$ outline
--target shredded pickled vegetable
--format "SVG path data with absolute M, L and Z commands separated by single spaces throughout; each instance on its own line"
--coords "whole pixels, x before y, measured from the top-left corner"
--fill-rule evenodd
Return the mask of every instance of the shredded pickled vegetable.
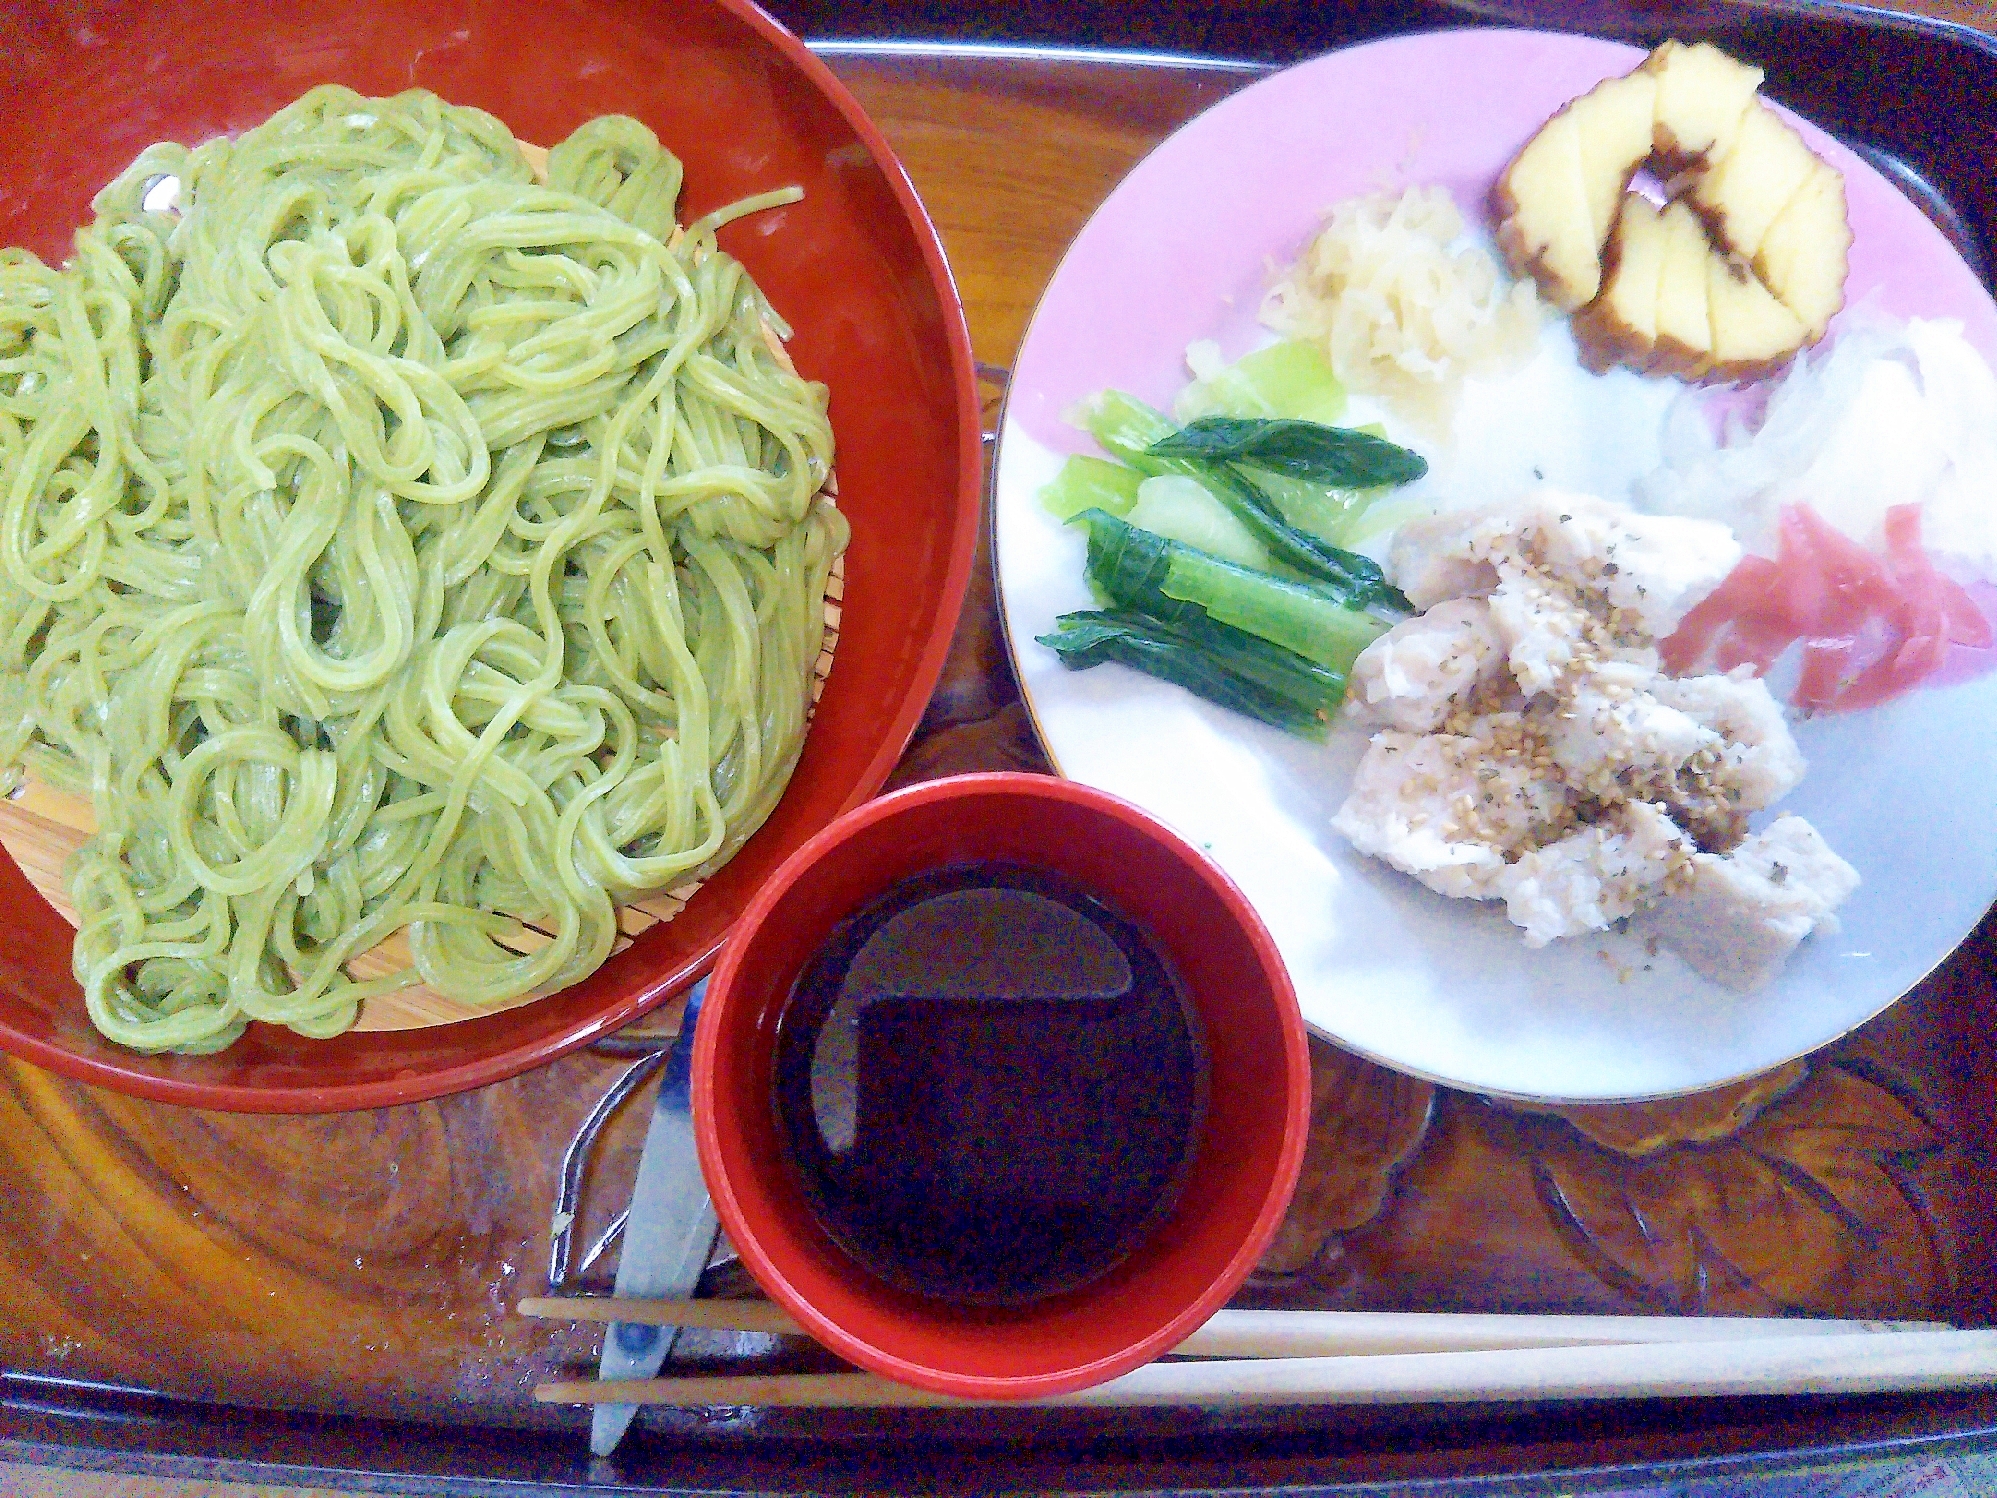
M 1283 334 L 1315 341 L 1327 351 L 1337 377 L 1352 389 L 1377 393 L 1415 420 L 1446 429 L 1465 376 L 1503 374 L 1523 363 L 1535 349 L 1542 309 L 1530 282 L 1508 282 L 1490 253 L 1477 246 L 1452 247 L 1465 230 L 1461 215 L 1446 189 L 1411 187 L 1401 194 L 1381 193 L 1341 201 L 1295 264 L 1271 288 L 1262 307 L 1262 321 Z

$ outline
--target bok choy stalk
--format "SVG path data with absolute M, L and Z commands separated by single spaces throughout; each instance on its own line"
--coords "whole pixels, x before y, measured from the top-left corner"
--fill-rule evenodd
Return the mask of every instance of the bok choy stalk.
M 1060 520 L 1068 521 L 1087 509 L 1097 508 L 1118 516 L 1126 514 L 1136 503 L 1139 489 L 1146 475 L 1126 465 L 1097 457 L 1075 455 L 1067 458 L 1055 479 L 1041 490 L 1040 499 L 1044 506 Z
M 1296 419 L 1295 413 L 1258 415 L 1238 382 L 1294 377 L 1308 386 L 1318 374 L 1307 362 L 1298 370 L 1271 354 L 1268 369 L 1221 370 L 1200 398 L 1209 408 L 1181 427 L 1127 394 L 1107 390 L 1085 409 L 1084 422 L 1113 460 L 1072 456 L 1041 496 L 1049 511 L 1088 531 L 1087 579 L 1105 608 L 1061 616 L 1053 633 L 1037 637 L 1074 670 L 1117 661 L 1293 733 L 1322 739 L 1356 656 L 1411 606 L 1372 560 L 1335 545 L 1381 489 L 1418 478 L 1427 470 L 1423 459 L 1375 434 Z M 1325 399 L 1343 399 L 1333 383 Z
M 1280 647 L 1191 611 L 1173 624 L 1138 611 L 1117 609 L 1070 613 L 1058 617 L 1056 632 L 1036 637 L 1072 669 L 1083 669 L 1112 660 L 1178 685 L 1220 705 L 1307 738 L 1323 740 L 1330 715 L 1342 698 L 1346 678 Z
M 1294 582 L 1225 561 L 1191 547 L 1136 528 L 1098 510 L 1077 517 L 1089 531 L 1087 577 L 1115 605 L 1185 629 L 1207 619 L 1239 629 L 1342 676 L 1362 649 L 1389 627 L 1386 620 L 1344 604 L 1332 591 L 1309 583 Z
M 1247 417 L 1290 417 L 1328 423 L 1337 422 L 1344 413 L 1345 394 L 1324 348 L 1312 340 L 1288 339 L 1247 354 L 1231 364 L 1223 362 L 1218 345 L 1208 340 L 1189 345 L 1185 357 L 1196 378 L 1179 392 L 1173 403 L 1173 414 L 1180 423 L 1211 415 Z
M 1105 449 L 1143 475 L 1180 473 L 1197 479 L 1238 518 L 1277 561 L 1329 589 L 1355 609 L 1376 605 L 1405 611 L 1410 605 L 1371 559 L 1337 547 L 1289 523 L 1279 505 L 1251 476 L 1258 465 L 1281 477 L 1322 483 L 1327 487 L 1356 487 L 1384 482 L 1405 482 L 1427 471 L 1420 457 L 1372 435 L 1299 421 L 1205 417 L 1181 429 L 1153 409 L 1118 391 L 1106 391 L 1085 410 L 1088 428 Z

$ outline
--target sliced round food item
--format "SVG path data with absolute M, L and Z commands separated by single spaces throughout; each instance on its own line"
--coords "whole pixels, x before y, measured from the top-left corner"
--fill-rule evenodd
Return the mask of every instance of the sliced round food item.
M 1804 323 L 1743 264 L 1713 245 L 1700 218 L 1681 199 L 1659 209 L 1641 196 L 1628 194 L 1605 248 L 1603 285 L 1595 300 L 1575 314 L 1574 327 L 1583 362 L 1596 373 L 1618 364 L 1646 373 L 1697 379 L 1739 380 L 1755 377 L 1789 357 L 1807 341 Z
M 1642 72 L 1606 81 L 1563 108 L 1533 138 L 1499 180 L 1495 194 L 1499 215 L 1498 242 L 1516 273 L 1533 275 L 1544 298 L 1570 312 L 1592 301 L 1599 289 L 1602 251 L 1630 177 L 1652 150 L 1656 82 Z
M 1732 148 L 1713 161 L 1686 174 L 1688 196 L 1707 221 L 1717 241 L 1747 259 L 1754 255 L 1774 222 L 1821 163 L 1792 128 L 1764 107 L 1748 111 Z
M 1768 228 L 1752 254 L 1754 274 L 1804 325 L 1807 344 L 1821 339 L 1830 319 L 1842 306 L 1850 240 L 1842 175 L 1814 157 L 1812 171 Z
M 1690 376 L 1707 362 L 1710 352 L 1709 291 L 1703 262 L 1709 249 L 1702 223 L 1680 203 L 1660 209 L 1639 195 L 1627 194 L 1602 254 L 1603 280 L 1598 296 L 1574 314 L 1574 330 L 1584 364 L 1597 373 L 1615 365 L 1625 365 L 1641 372 Z
M 1707 261 L 1712 359 L 1701 377 L 1729 383 L 1756 379 L 1787 362 L 1801 348 L 1814 341 L 1799 318 L 1765 284 L 1737 260 L 1709 250 Z
M 1820 337 L 1842 302 L 1850 239 L 1841 177 L 1756 95 L 1763 74 L 1708 45 L 1665 42 L 1628 76 L 1606 80 L 1556 113 L 1520 152 L 1496 184 L 1497 240 L 1516 273 L 1532 276 L 1546 298 L 1571 313 L 1584 362 L 1597 371 L 1616 365 L 1688 379 L 1747 380 L 1771 373 Z M 1630 188 L 1643 168 L 1662 179 L 1667 200 L 1661 208 Z
M 1663 177 L 1698 169 L 1725 156 L 1733 148 L 1762 80 L 1762 70 L 1737 61 L 1709 44 L 1687 46 L 1668 40 L 1654 49 L 1638 70 L 1656 78 L 1657 102 L 1652 144 L 1653 169 Z
M 1692 380 L 1701 377 L 1709 365 L 1711 351 L 1709 249 L 1702 224 L 1682 203 L 1672 203 L 1661 214 L 1664 244 L 1659 297 L 1657 353 L 1659 371 Z

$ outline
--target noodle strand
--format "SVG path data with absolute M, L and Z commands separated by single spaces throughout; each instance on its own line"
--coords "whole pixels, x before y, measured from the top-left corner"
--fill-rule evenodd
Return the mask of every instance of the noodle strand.
M 594 119 L 551 151 L 543 187 L 500 122 L 419 92 L 378 100 L 326 86 L 234 140 L 152 147 L 101 193 L 64 269 L 0 250 L 0 765 L 91 797 L 100 826 L 68 871 L 79 922 L 73 963 L 97 1028 L 137 1050 L 215 1051 L 261 1020 L 321 1038 L 351 1027 L 362 1001 L 420 981 L 459 1003 L 486 1007 L 573 983 L 604 961 L 616 936 L 615 905 L 708 872 L 734 853 L 774 807 L 800 751 L 823 626 L 823 591 L 847 525 L 822 492 L 834 456 L 824 388 L 791 374 L 767 341 L 782 321 L 712 235 L 733 216 L 796 199 L 794 189 L 748 199 L 678 230 L 679 162 L 636 120 Z M 346 965 L 405 929 L 411 962 L 399 973 L 361 981 Z M 146 194 L 164 176 L 180 179 L 179 214 L 147 209 Z M 547 940 L 522 953 L 518 918 L 532 919 Z

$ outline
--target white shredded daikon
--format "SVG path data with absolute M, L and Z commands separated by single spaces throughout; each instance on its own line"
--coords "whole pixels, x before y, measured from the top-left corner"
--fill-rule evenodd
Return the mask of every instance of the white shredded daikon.
M 1636 481 L 1633 498 L 1646 509 L 1719 519 L 1730 525 L 1747 548 L 1772 556 L 1779 513 L 1786 504 L 1808 503 L 1829 523 L 1862 544 L 1877 544 L 1885 511 L 1895 505 L 1922 503 L 1922 542 L 1931 552 L 1960 556 L 1986 575 L 1997 568 L 1997 379 L 1951 320 L 1897 319 L 1863 311 L 1849 319 L 1830 343 L 1795 363 L 1771 392 L 1758 423 L 1734 414 L 1715 432 L 1707 393 L 1687 388 L 1665 415 L 1659 467 Z

